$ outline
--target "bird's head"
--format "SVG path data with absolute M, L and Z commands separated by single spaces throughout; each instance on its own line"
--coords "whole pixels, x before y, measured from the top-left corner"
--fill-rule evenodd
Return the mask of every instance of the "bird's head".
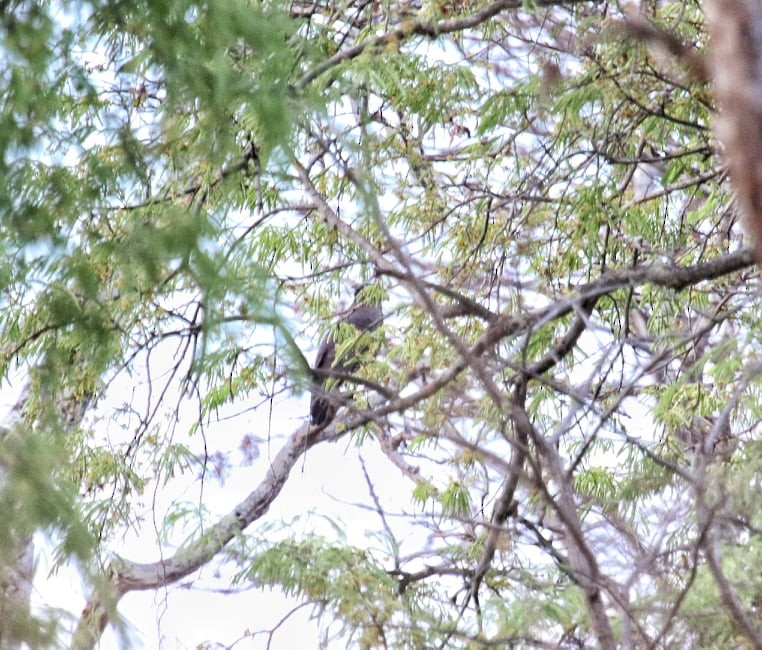
M 360 283 L 353 282 L 351 286 L 353 287 L 354 295 L 353 306 L 362 305 L 380 305 L 383 300 L 383 291 L 380 286 L 373 283 L 364 282 Z

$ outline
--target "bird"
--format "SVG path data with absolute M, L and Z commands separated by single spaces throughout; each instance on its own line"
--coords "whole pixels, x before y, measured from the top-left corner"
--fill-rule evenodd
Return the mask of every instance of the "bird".
M 320 344 L 313 368 L 313 383 L 310 410 L 310 421 L 313 426 L 323 426 L 331 422 L 335 416 L 341 401 L 340 396 L 335 392 L 340 381 L 335 379 L 332 391 L 326 390 L 325 386 L 331 372 L 338 374 L 350 374 L 356 370 L 359 365 L 357 358 L 364 350 L 359 350 L 354 346 L 342 354 L 340 358 L 336 360 L 336 342 L 333 334 L 329 333 Z M 382 324 L 384 316 L 380 305 L 366 303 L 362 294 L 366 285 L 362 285 L 356 288 L 354 302 L 340 322 L 349 324 L 360 332 L 369 332 L 375 330 Z

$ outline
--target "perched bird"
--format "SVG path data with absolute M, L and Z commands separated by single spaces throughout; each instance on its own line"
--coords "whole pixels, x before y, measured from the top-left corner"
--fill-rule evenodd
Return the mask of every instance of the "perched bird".
M 317 426 L 329 423 L 335 416 L 341 401 L 340 396 L 335 392 L 341 380 L 334 380 L 332 390 L 326 390 L 325 386 L 331 371 L 340 374 L 350 374 L 356 370 L 359 364 L 357 357 L 364 351 L 351 348 L 342 354 L 340 358 L 336 360 L 336 342 L 330 333 L 322 342 L 319 348 L 313 369 L 318 372 L 313 373 L 313 384 L 310 410 L 311 424 Z M 373 305 L 363 302 L 361 295 L 364 285 L 355 290 L 355 299 L 348 312 L 341 322 L 351 325 L 361 332 L 373 331 L 383 323 L 383 313 L 380 305 Z

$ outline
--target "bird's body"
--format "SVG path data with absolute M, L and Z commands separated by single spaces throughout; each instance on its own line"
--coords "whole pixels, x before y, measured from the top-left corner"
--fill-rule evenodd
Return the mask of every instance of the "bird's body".
M 311 423 L 315 426 L 327 424 L 334 418 L 341 402 L 341 397 L 335 392 L 339 385 L 334 385 L 333 390 L 326 390 L 326 383 L 332 372 L 338 375 L 350 374 L 356 370 L 359 364 L 357 358 L 360 351 L 351 348 L 342 354 L 341 358 L 336 359 L 336 342 L 330 333 L 322 342 L 318 350 L 314 366 L 314 374 L 310 413 Z M 355 300 L 348 313 L 341 322 L 349 324 L 361 332 L 373 331 L 383 323 L 383 313 L 379 305 L 370 305 L 357 300 L 358 290 Z M 337 379 L 335 384 L 340 383 Z

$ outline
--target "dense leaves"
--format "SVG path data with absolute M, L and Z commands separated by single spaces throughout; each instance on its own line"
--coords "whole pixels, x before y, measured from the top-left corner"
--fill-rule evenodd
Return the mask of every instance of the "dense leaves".
M 0 442 L 0 501 L 8 520 L 0 544 L 7 575 L 41 530 L 39 551 L 81 571 L 91 591 L 71 644 L 90 648 L 117 614 L 122 595 L 200 579 L 196 569 L 213 562 L 227 587 L 269 587 L 314 606 L 325 634 L 358 647 L 729 647 L 759 645 L 760 466 L 760 320 L 756 273 L 713 127 L 716 107 L 700 56 L 711 52 L 701 2 L 642 2 L 638 16 L 608 2 L 263 3 L 248 0 L 0 3 L 0 287 L 0 373 L 16 404 Z M 386 311 L 379 355 L 363 359 L 354 382 L 342 377 L 345 406 L 329 428 L 309 431 L 305 401 L 312 350 L 342 315 L 360 281 Z M 280 500 L 293 468 L 339 439 L 359 453 L 336 456 L 321 470 L 326 482 L 362 467 L 348 499 L 374 514 L 357 527 L 349 516 L 329 528 L 307 494 L 300 524 L 265 513 Z M 60 646 L 72 633 L 22 608 L 0 625 L 2 642 L 52 633 Z M 136 564 L 118 543 L 130 529 L 162 545 L 153 564 Z M 230 486 L 244 468 L 248 488 L 241 498 L 207 488 L 211 479 Z M 177 485 L 196 486 L 192 504 L 172 498 Z M 243 618 L 239 631 L 267 628 L 267 622 Z

